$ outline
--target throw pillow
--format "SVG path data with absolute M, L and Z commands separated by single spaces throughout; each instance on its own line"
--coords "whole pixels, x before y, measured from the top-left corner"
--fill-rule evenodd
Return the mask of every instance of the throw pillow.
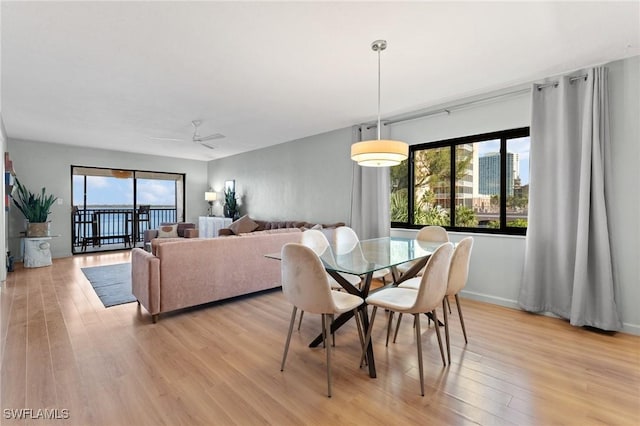
M 247 215 L 245 215 L 240 218 L 234 222 L 228 227 L 234 234 L 238 235 L 242 233 L 246 233 L 251 232 L 257 229 L 259 225 L 254 221 Z
M 158 232 L 158 238 L 177 238 L 178 236 L 177 230 L 178 226 L 179 225 L 176 224 L 172 225 L 164 225 L 159 227 Z

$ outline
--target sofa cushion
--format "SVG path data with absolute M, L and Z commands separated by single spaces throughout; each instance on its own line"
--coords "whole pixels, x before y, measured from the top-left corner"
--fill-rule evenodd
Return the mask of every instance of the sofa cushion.
M 177 224 L 172 224 L 174 225 L 161 225 L 158 229 L 158 238 L 177 238 L 178 234 L 177 230 L 178 226 Z
M 272 229 L 257 231 L 251 231 L 253 232 L 239 234 L 239 236 L 251 236 L 265 234 L 265 235 L 272 234 L 286 233 L 297 232 L 301 232 L 301 229 L 297 228 L 281 228 L 277 229 Z
M 238 235 L 242 233 L 246 233 L 254 231 L 258 228 L 258 224 L 254 221 L 247 215 L 245 215 L 240 218 L 231 224 L 229 227 L 233 232 L 234 234 Z
M 304 226 L 306 222 L 300 221 L 257 221 L 259 226 L 256 230 L 268 230 L 277 229 L 296 228 L 300 228 Z

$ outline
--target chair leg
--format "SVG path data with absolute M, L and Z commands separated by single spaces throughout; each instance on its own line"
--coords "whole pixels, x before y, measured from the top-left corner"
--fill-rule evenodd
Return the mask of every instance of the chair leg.
M 326 334 L 326 325 L 324 320 L 324 316 L 322 316 L 321 325 L 322 329 L 323 343 L 323 347 L 325 347 L 326 342 L 325 338 Z M 322 315 L 324 315 L 323 313 Z
M 461 307 L 459 299 L 458 294 L 456 294 L 455 297 L 456 304 L 461 324 L 465 341 L 465 344 L 468 343 L 466 331 L 464 323 L 463 315 L 462 314 Z
M 394 336 L 393 343 L 396 343 L 397 336 L 399 329 L 403 313 L 399 313 L 395 331 Z
M 446 304 L 448 308 L 448 313 L 450 314 L 452 313 L 449 299 L 448 300 L 448 296 L 445 295 L 444 299 L 442 299 L 446 301 Z
M 299 331 L 301 326 L 302 318 L 303 320 L 304 310 L 301 310 L 298 326 L 297 330 Z
M 328 332 L 330 332 L 332 336 L 332 344 L 335 348 L 335 330 L 333 331 L 332 332 L 331 327 L 329 327 Z M 331 320 L 331 324 L 333 324 L 334 320 L 334 317 L 332 313 L 330 316 Z
M 387 326 L 387 331 L 386 342 L 385 346 L 388 347 L 388 344 L 391 331 L 394 313 L 394 311 L 390 311 Z
M 448 314 L 445 300 L 447 300 L 446 295 L 442 302 L 443 316 L 445 331 L 445 338 L 446 342 L 447 354 L 448 363 L 451 364 L 450 341 L 449 327 L 448 318 Z
M 435 329 L 439 345 L 439 347 L 444 367 L 446 364 L 447 366 L 442 343 L 440 328 L 437 324 L 438 324 L 437 314 L 435 308 L 432 312 L 434 324 L 436 324 Z
M 322 318 L 324 326 L 324 343 L 326 352 L 327 362 L 327 369 L 328 391 L 328 397 L 331 397 L 332 378 L 331 375 L 331 346 L 328 341 L 328 334 L 330 333 L 331 323 L 331 316 L 328 314 L 322 314 Z
M 297 307 L 293 305 L 293 308 L 288 333 L 285 345 L 283 357 L 281 365 L 281 371 L 283 371 L 288 351 L 293 328 L 297 311 Z
M 424 396 L 424 383 L 423 368 L 422 349 L 421 334 L 420 325 L 419 314 L 414 314 L 415 321 L 416 327 L 415 326 L 416 336 L 416 340 L 418 356 L 419 371 L 420 381 L 421 395 Z
M 373 308 L 371 317 L 364 344 L 363 349 L 361 356 L 360 362 L 360 366 L 362 366 L 364 361 L 365 361 L 366 356 L 367 348 L 369 344 L 373 327 L 374 320 L 377 312 L 377 306 L 374 306 Z

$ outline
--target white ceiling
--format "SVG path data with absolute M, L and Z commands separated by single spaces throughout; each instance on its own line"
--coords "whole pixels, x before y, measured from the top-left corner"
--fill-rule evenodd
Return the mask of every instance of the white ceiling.
M 377 56 L 369 47 L 375 39 L 387 39 L 389 48 L 382 53 L 382 116 L 397 115 L 444 102 L 511 86 L 593 65 L 640 54 L 640 2 L 466 2 L 284 2 L 2 2 L 1 112 L 9 138 L 24 139 L 201 160 L 219 158 L 376 119 L 377 109 Z M 209 143 L 217 147 L 212 151 L 190 141 L 193 119 L 203 120 L 199 134 L 221 133 L 227 137 Z M 181 141 L 156 140 L 151 137 L 185 138 Z

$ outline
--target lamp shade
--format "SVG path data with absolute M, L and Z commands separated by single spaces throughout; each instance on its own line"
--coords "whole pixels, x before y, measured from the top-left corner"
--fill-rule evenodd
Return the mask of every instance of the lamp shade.
M 215 192 L 205 192 L 205 200 L 209 202 L 216 201 L 217 199 L 217 193 Z
M 394 166 L 399 164 L 408 157 L 408 144 L 404 142 L 392 140 L 366 140 L 368 141 L 357 142 L 351 145 L 351 159 L 357 162 L 360 166 L 373 167 L 381 167 Z

